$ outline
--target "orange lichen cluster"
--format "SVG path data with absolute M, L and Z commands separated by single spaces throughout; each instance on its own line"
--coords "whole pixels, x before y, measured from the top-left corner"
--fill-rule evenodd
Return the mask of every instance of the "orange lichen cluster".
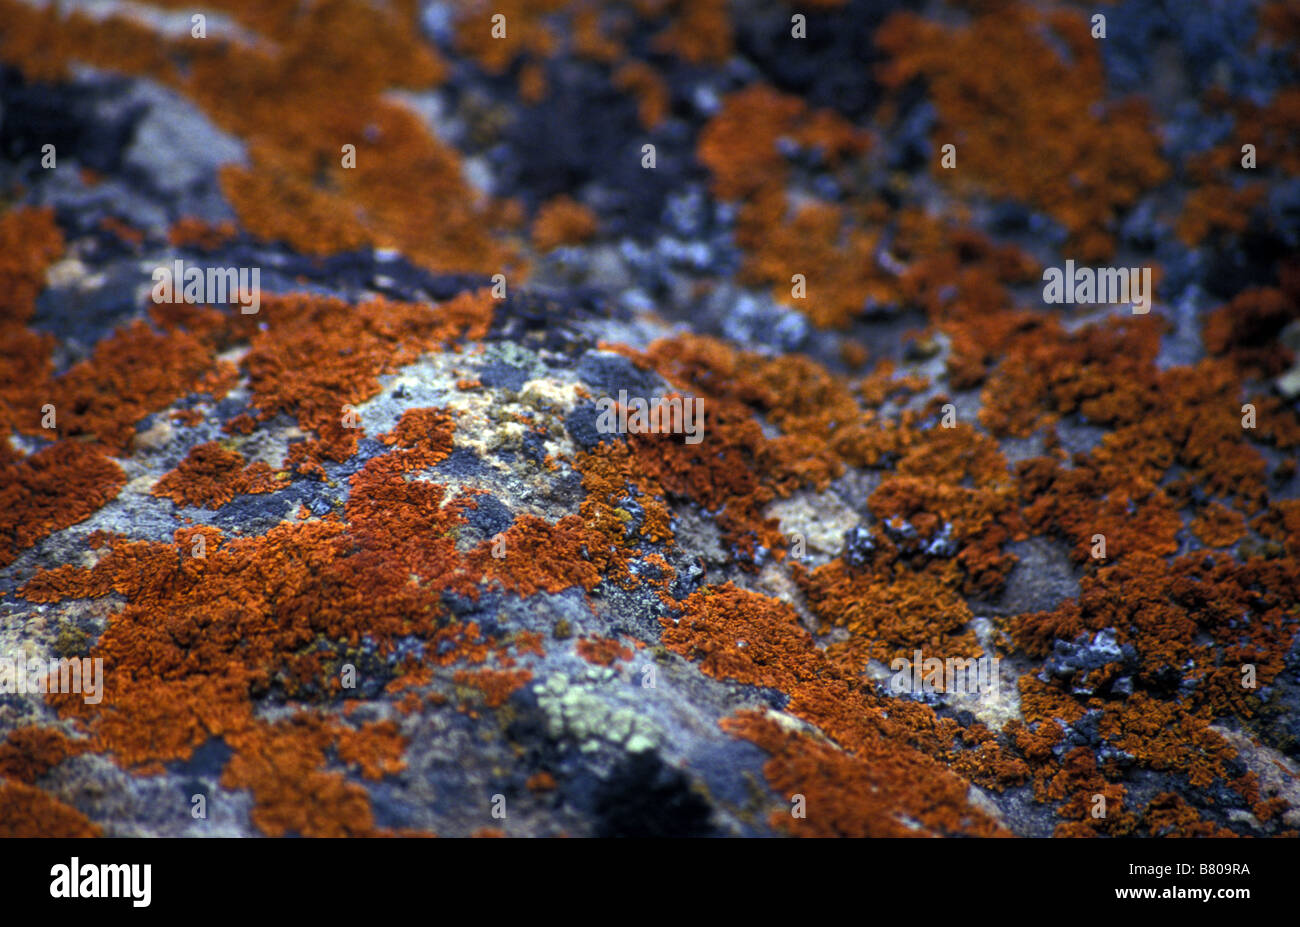
M 184 759 L 209 738 L 220 737 L 235 751 L 222 780 L 229 787 L 253 790 L 255 825 L 268 834 L 332 835 L 373 831 L 365 791 L 329 766 L 332 753 L 371 779 L 399 769 L 401 745 L 393 730 L 349 727 L 302 712 L 274 724 L 254 718 L 251 700 L 273 688 L 305 703 L 344 695 L 337 672 L 366 638 L 383 649 L 410 634 L 429 639 L 436 665 L 484 663 L 495 650 L 474 625 L 448 623 L 442 592 L 474 597 L 481 583 L 495 580 L 521 595 L 595 584 L 600 574 L 583 556 L 582 545 L 596 546 L 577 516 L 552 525 L 534 517 L 523 517 L 503 536 L 512 556 L 498 561 L 488 541 L 462 556 L 454 541 L 475 496 L 450 497 L 442 486 L 412 476 L 444 459 L 451 449 L 452 418 L 439 409 L 408 410 L 384 441 L 395 447 L 354 473 L 343 517 L 285 523 L 256 538 L 227 540 L 207 526 L 179 530 L 172 545 L 102 537 L 107 549 L 89 570 L 65 566 L 37 574 L 20 592 L 30 601 L 47 602 L 117 593 L 127 599 L 92 650 L 105 663 L 106 697 L 96 706 L 72 697 L 50 696 L 65 717 L 76 719 L 90 737 L 90 749 L 111 754 L 124 766 L 150 773 L 162 763 Z M 459 670 L 454 681 L 482 690 L 488 707 L 497 707 L 531 677 L 504 658 L 500 669 Z M 190 555 L 195 534 L 207 540 L 203 557 Z
M 8 565 L 23 551 L 51 533 L 87 518 L 116 496 L 126 481 L 125 475 L 115 463 L 93 449 L 79 443 L 66 441 L 43 449 L 21 461 L 0 464 L 0 567 Z
M 525 686 L 532 678 L 531 672 L 526 669 L 501 670 L 482 669 L 473 671 L 459 670 L 453 676 L 455 683 L 478 689 L 483 695 L 483 703 L 489 708 L 500 708 L 512 694 Z
M 559 43 L 560 37 L 547 21 L 550 16 L 564 8 L 564 0 L 506 0 L 490 3 L 478 0 L 459 6 L 456 19 L 456 50 L 472 59 L 493 75 L 505 73 L 512 63 L 522 57 L 535 62 L 549 57 Z
M 394 722 L 362 724 L 323 711 L 351 699 L 341 669 L 381 674 L 383 697 L 400 714 L 455 699 L 463 712 L 500 708 L 533 678 L 524 657 L 545 653 L 535 631 L 499 638 L 451 615 L 447 597 L 477 598 L 486 585 L 518 596 L 647 584 L 667 607 L 661 642 L 711 676 L 785 693 L 792 721 L 751 709 L 722 723 L 769 753 L 765 777 L 781 800 L 805 796 L 807 818 L 774 811 L 772 827 L 809 835 L 1001 834 L 1001 827 L 972 803 L 970 788 L 1025 784 L 1058 815 L 1058 835 L 1226 834 L 1172 792 L 1135 805 L 1116 766 L 1085 747 L 1064 748 L 1067 726 L 1095 716 L 1098 737 L 1138 765 L 1207 789 L 1222 781 L 1262 823 L 1286 809 L 1250 775 L 1232 777 L 1234 750 L 1213 725 L 1256 719 L 1300 627 L 1300 501 L 1269 501 L 1268 482 L 1295 474 L 1258 450 L 1300 447 L 1300 417 L 1277 397 L 1251 395 L 1296 360 L 1277 336 L 1300 312 L 1300 271 L 1282 262 L 1276 285 L 1243 290 L 1204 320 L 1205 360 L 1169 369 L 1156 362 L 1169 325 L 1156 315 L 1078 324 L 1017 305 L 1012 293 L 1040 270 L 1024 252 L 978 232 L 960 202 L 927 211 L 860 189 L 873 135 L 840 116 L 758 82 L 726 97 L 697 140 L 716 197 L 738 203 L 739 282 L 766 287 L 821 327 L 847 329 L 882 303 L 925 312 L 925 339 L 945 337 L 948 388 L 979 391 L 979 423 L 937 424 L 946 396 L 903 405 L 929 383 L 881 362 L 853 382 L 805 356 L 740 351 L 720 339 L 686 334 L 618 351 L 704 402 L 705 443 L 640 433 L 575 456 L 585 495 L 578 512 L 553 522 L 529 513 L 470 549 L 456 543 L 483 491 L 448 489 L 428 473 L 452 453 L 455 421 L 447 409 L 409 409 L 351 477 L 343 509 L 317 519 L 305 508 L 259 537 L 230 539 L 211 526 L 182 527 L 167 544 L 94 534 L 92 566 L 41 570 L 18 591 L 31 603 L 121 597 L 90 654 L 105 661 L 104 702 L 50 695 L 68 732 L 22 727 L 0 743 L 0 832 L 90 834 L 99 828 L 31 786 L 78 752 L 108 753 L 125 768 L 153 774 L 216 738 L 234 750 L 221 783 L 253 794 L 252 823 L 266 835 L 378 834 L 363 785 L 402 770 L 405 744 Z M 121 17 L 107 31 L 87 15 L 0 0 L 0 57 L 34 79 L 61 77 L 73 61 L 154 78 L 184 93 L 247 146 L 248 160 L 219 174 L 239 224 L 180 219 L 167 233 L 172 246 L 212 250 L 244 234 L 314 255 L 388 246 L 437 271 L 524 272 L 522 235 L 540 252 L 593 239 L 599 217 L 566 195 L 545 202 L 527 229 L 521 205 L 477 194 L 463 178 L 458 157 L 387 91 L 436 87 L 447 66 L 416 34 L 417 4 L 330 0 L 304 5 L 218 0 L 240 29 L 204 43 L 162 38 Z M 379 394 L 381 377 L 431 351 L 487 336 L 494 304 L 486 289 L 434 306 L 377 299 L 359 305 L 305 294 L 264 296 L 258 318 L 198 306 L 160 305 L 101 340 L 89 356 L 56 375 L 52 339 L 26 328 L 63 239 L 50 210 L 0 214 L 0 568 L 47 535 L 96 513 L 126 482 L 110 456 L 131 450 L 140 420 L 195 392 L 218 398 L 246 384 L 249 408 L 222 427 L 243 436 L 284 414 L 304 432 L 278 474 L 220 442 L 200 444 L 151 491 L 180 505 L 215 507 L 352 458 L 365 431 L 355 407 Z M 1019 199 L 1064 224 L 1074 257 L 1097 262 L 1113 255 L 1116 218 L 1168 175 L 1143 103 L 1107 98 L 1101 56 L 1081 13 L 997 1 L 943 23 L 896 13 L 879 32 L 887 124 L 904 85 L 922 79 L 939 113 L 933 144 L 956 144 L 957 170 L 932 166 L 951 194 Z M 630 16 L 654 25 L 650 51 L 699 66 L 727 61 L 734 41 L 725 0 L 638 0 L 627 9 L 544 0 L 463 4 L 456 17 L 456 47 L 490 74 L 515 78 L 524 104 L 545 100 L 549 60 L 572 51 L 607 72 L 651 131 L 670 115 L 670 87 L 652 63 L 623 57 Z M 1018 679 L 1021 716 L 997 732 L 882 693 L 864 675 L 871 660 L 989 655 L 972 628 L 972 599 L 995 600 L 1016 562 L 1006 545 L 1033 536 L 1063 540 L 1083 572 L 1078 595 L 1046 610 L 995 619 L 995 645 L 1044 661 L 1058 643 L 1112 631 L 1133 656 L 1092 671 L 1087 690 L 1036 669 Z M 1241 143 L 1257 144 L 1266 170 L 1300 173 L 1300 92 L 1285 89 L 1264 107 L 1232 100 L 1235 136 L 1184 166 L 1198 185 L 1185 200 L 1177 231 L 1187 245 L 1242 235 L 1266 203 L 1267 186 L 1234 176 Z M 850 468 L 878 476 L 861 515 L 871 551 L 808 568 L 788 558 L 789 541 L 768 506 L 801 491 L 823 492 Z M 717 524 L 732 564 L 792 579 L 806 609 L 727 583 L 672 599 L 673 567 L 649 545 L 674 546 L 673 507 L 699 507 Z M 846 195 L 833 201 L 790 190 L 805 160 L 818 160 Z M 603 667 L 634 655 L 619 638 L 581 637 L 576 654 Z M 1276 3 L 1260 17 L 1266 35 L 1294 37 L 1298 20 Z M 1105 433 L 1091 450 L 1067 454 L 1062 432 L 1083 425 Z M 1041 451 L 1011 466 L 998 444 L 1003 439 L 1040 440 Z M 101 227 L 135 247 L 144 234 L 113 219 Z M 289 703 L 273 721 L 255 710 L 269 692 Z M 871 360 L 861 343 L 841 351 L 856 370 Z M 527 779 L 530 791 L 556 787 L 545 771 Z M 58 410 L 54 431 L 41 425 L 45 402 Z M 193 427 L 205 416 L 185 409 L 172 416 Z M 505 14 L 505 37 L 493 38 L 493 13 Z M 1107 691 L 1123 677 L 1133 684 L 1123 699 Z M 425 650 L 395 658 L 410 637 Z M 1260 423 L 1242 427 L 1246 401 Z
M 343 461 L 355 452 L 364 425 L 354 407 L 379 392 L 378 376 L 415 360 L 422 353 L 458 337 L 479 338 L 487 330 L 493 306 L 488 292 L 464 293 L 438 308 L 378 299 L 359 308 L 338 300 L 301 296 L 267 297 L 261 310 L 276 320 L 274 325 L 253 335 L 240 367 L 247 371 L 258 421 L 264 421 L 282 412 L 294 416 L 303 428 L 317 433 L 318 440 L 291 447 L 289 463 L 301 471 L 320 475 L 320 459 Z
M 533 245 L 540 251 L 548 251 L 563 245 L 581 244 L 591 239 L 597 232 L 597 218 L 591 211 L 570 197 L 562 196 L 549 201 L 540 208 L 532 226 Z
M 27 329 L 27 323 L 35 310 L 36 296 L 43 287 L 46 268 L 63 252 L 64 242 L 51 210 L 17 209 L 0 214 L 0 417 L 0 463 L 15 459 L 15 453 L 9 442 L 10 433 L 21 428 L 34 428 L 42 421 L 41 405 L 50 401 L 47 396 L 32 407 L 32 398 L 26 388 L 31 382 L 45 382 L 52 372 L 51 354 L 54 339 Z
M 40 789 L 21 783 L 0 781 L 0 837 L 72 837 L 81 838 L 101 836 L 101 828 L 90 821 L 79 811 L 55 799 Z
M 736 241 L 748 254 L 741 276 L 746 282 L 772 285 L 774 298 L 791 303 L 793 275 L 804 275 L 808 302 L 795 301 L 819 326 L 844 327 L 872 300 L 883 301 L 893 294 L 875 262 L 881 234 L 870 229 L 867 211 L 816 200 L 791 212 L 787 198 L 788 160 L 778 147 L 778 140 L 789 139 L 803 147 L 819 150 L 831 165 L 864 152 L 869 146 L 869 137 L 829 110 L 809 112 L 803 100 L 758 84 L 727 96 L 720 111 L 700 132 L 697 157 L 711 172 L 716 196 L 743 201 L 737 218 Z
M 591 663 L 601 666 L 611 666 L 617 661 L 630 659 L 634 652 L 614 638 L 591 637 L 579 639 L 575 645 L 579 656 Z
M 641 125 L 650 132 L 658 127 L 669 114 L 671 100 L 668 86 L 658 72 L 644 62 L 631 61 L 619 68 L 611 77 L 615 87 L 633 94 L 638 99 L 638 115 Z
M 237 237 L 237 229 L 233 223 L 226 221 L 215 223 L 209 223 L 194 217 L 183 217 L 174 223 L 168 232 L 168 242 L 175 247 L 190 247 L 202 250 L 215 250 Z
M 178 505 L 204 506 L 210 509 L 219 508 L 237 495 L 274 492 L 279 486 L 269 465 L 261 461 L 247 466 L 241 454 L 216 442 L 209 442 L 194 447 L 177 467 L 159 480 L 150 491 L 153 495 L 170 499 Z
M 360 246 L 395 247 L 434 270 L 520 270 L 513 248 L 498 237 L 495 203 L 476 196 L 463 179 L 456 153 L 430 135 L 416 114 L 383 96 L 392 87 L 425 88 L 442 81 L 446 66 L 411 26 L 417 12 L 408 3 L 380 11 L 361 0 L 327 0 L 305 6 L 253 14 L 244 2 L 216 3 L 218 11 L 228 6 L 244 26 L 270 40 L 247 45 L 239 34 L 203 41 L 159 37 L 138 22 L 115 15 L 110 30 L 84 14 L 35 10 L 16 0 L 0 2 L 6 25 L 0 59 L 19 66 L 32 79 L 58 77 L 73 61 L 155 78 L 189 96 L 219 125 L 247 142 L 251 164 L 223 168 L 221 181 L 244 229 L 261 238 L 285 241 L 304 254 L 324 254 Z M 345 166 L 345 144 L 355 148 L 355 166 Z
M 87 744 L 83 741 L 73 740 L 59 729 L 33 726 L 12 730 L 0 745 L 0 778 L 30 785 L 50 770 L 69 758 L 85 751 Z
M 1087 18 L 1074 10 L 1041 11 L 1031 5 L 999 3 L 962 25 L 946 26 L 909 13 L 894 13 L 876 33 L 877 44 L 891 56 L 879 75 L 886 88 L 895 89 L 918 77 L 924 79 L 939 116 L 933 143 L 956 145 L 957 168 L 945 171 L 935 159 L 933 172 L 962 190 L 975 189 L 1028 202 L 1059 220 L 1072 233 L 1074 251 L 1082 261 L 1106 260 L 1114 250 L 1113 226 L 1117 214 L 1168 175 L 1144 102 L 1134 100 L 1108 101 L 1099 44 L 1090 37 Z M 1045 32 L 1064 45 L 1068 59 L 1055 52 Z
M 247 788 L 254 794 L 253 824 L 270 837 L 289 833 L 309 837 L 376 836 L 367 791 L 338 772 L 321 771 L 327 762 L 327 751 L 333 749 L 342 763 L 357 768 L 364 777 L 375 780 L 403 769 L 401 754 L 404 743 L 391 722 L 371 725 L 358 729 L 340 727 L 301 713 L 290 720 L 269 724 L 261 721 L 251 730 L 228 733 L 225 740 L 236 750 L 221 779 L 224 788 Z
M 652 0 L 652 5 L 668 7 L 669 23 L 652 41 L 654 51 L 675 55 L 692 64 L 721 64 L 730 56 L 733 44 L 732 31 L 727 0 L 666 0 L 662 3 Z
M 1300 318 L 1300 264 L 1291 264 L 1281 268 L 1281 287 L 1253 287 L 1242 291 L 1206 317 L 1203 332 L 1206 349 L 1212 355 L 1229 355 L 1244 373 L 1263 378 L 1274 377 L 1286 370 L 1294 360 L 1294 355 L 1280 342 L 1279 335 L 1287 323 Z
M 982 812 L 967 804 L 967 785 L 951 771 L 910 744 L 925 735 L 912 727 L 917 715 L 897 710 L 857 675 L 834 666 L 801 625 L 790 605 L 729 585 L 701 589 L 682 603 L 682 616 L 662 618 L 664 646 L 698 663 L 708 675 L 782 690 L 792 696 L 786 711 L 817 726 L 830 743 L 791 729 L 758 713 L 746 712 L 722 722 L 725 729 L 754 742 L 772 755 L 764 772 L 775 791 L 785 799 L 798 792 L 818 807 L 806 820 L 792 819 L 788 812 L 773 812 L 772 825 L 807 835 L 900 836 L 916 834 L 900 817 L 910 817 L 924 833 L 993 835 L 1001 829 Z M 949 720 L 947 738 L 950 744 L 959 729 Z

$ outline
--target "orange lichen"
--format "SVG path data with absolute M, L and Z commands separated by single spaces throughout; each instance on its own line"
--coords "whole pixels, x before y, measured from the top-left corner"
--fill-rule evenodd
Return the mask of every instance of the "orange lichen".
M 541 771 L 530 776 L 524 785 L 532 792 L 544 792 L 556 789 L 556 782 L 553 776 L 549 772 Z
M 87 518 L 116 496 L 126 481 L 125 475 L 115 463 L 91 447 L 72 441 L 63 441 L 16 462 L 0 463 L 0 566 L 7 566 L 21 552 L 49 534 Z
M 525 686 L 533 677 L 528 669 L 496 670 L 490 668 L 472 671 L 461 670 L 454 673 L 454 680 L 457 684 L 473 687 L 483 693 L 483 703 L 490 708 L 497 708 L 503 705 L 512 694 Z
M 151 494 L 170 499 L 178 505 L 204 506 L 210 509 L 219 508 L 237 495 L 266 493 L 275 491 L 279 486 L 269 465 L 259 462 L 246 466 L 242 455 L 215 442 L 208 442 L 194 447 L 178 466 L 159 480 L 151 490 Z
M 102 836 L 101 828 L 75 809 L 55 799 L 43 791 L 25 784 L 13 782 L 0 782 L 0 837 L 70 837 L 81 838 Z
M 532 227 L 532 237 L 534 245 L 539 251 L 549 251 L 560 246 L 582 244 L 596 235 L 597 225 L 596 216 L 581 204 L 568 197 L 562 196 L 549 201 L 541 207 Z
M 576 643 L 576 650 L 581 657 L 591 663 L 607 667 L 620 660 L 629 660 L 634 652 L 614 638 L 591 637 L 579 639 Z
M 195 217 L 182 217 L 175 222 L 168 231 L 168 242 L 175 247 L 190 247 L 202 250 L 217 250 L 237 236 L 237 229 L 232 222 L 226 221 L 211 223 Z
M 1090 36 L 1087 18 L 1074 10 L 1041 11 L 1028 4 L 998 4 L 961 25 L 943 25 L 907 12 L 895 13 L 877 30 L 876 43 L 891 56 L 879 75 L 886 88 L 895 89 L 918 77 L 924 78 L 940 119 L 934 134 L 934 145 L 955 144 L 958 169 L 944 171 L 936 158 L 932 171 L 962 191 L 974 185 L 996 196 L 1011 196 L 1030 203 L 1056 217 L 1073 234 L 1073 246 L 1082 261 L 1104 260 L 1114 251 L 1113 226 L 1117 214 L 1166 177 L 1168 169 L 1160 157 L 1145 104 L 1136 100 L 1107 101 L 1100 47 Z M 1067 49 L 1064 57 L 1053 49 L 1049 33 Z M 1075 126 L 1075 132 L 1060 132 L 1060 126 Z
M 223 189 L 244 228 L 260 238 L 287 241 L 302 253 L 321 254 L 368 245 L 396 247 L 435 270 L 522 270 L 509 249 L 494 238 L 493 203 L 475 196 L 462 177 L 456 155 L 429 133 L 415 114 L 383 96 L 390 87 L 425 87 L 442 80 L 446 65 L 410 26 L 417 12 L 407 5 L 377 11 L 362 0 L 326 0 L 287 12 L 253 13 L 237 0 L 216 3 L 217 9 L 229 5 L 252 32 L 272 29 L 267 42 L 195 42 L 186 38 L 161 38 L 138 21 L 112 16 L 110 29 L 80 12 L 37 11 L 13 0 L 2 0 L 7 32 L 0 46 L 0 59 L 16 64 L 34 79 L 58 77 L 72 61 L 156 78 L 190 96 L 218 125 L 249 142 L 250 167 L 227 166 L 221 173 Z M 343 165 L 342 145 L 356 147 L 355 167 Z M 502 45 L 487 37 L 486 48 L 495 55 Z
M 221 779 L 225 788 L 251 788 L 255 801 L 251 816 L 254 824 L 269 837 L 290 834 L 311 837 L 365 836 L 376 835 L 367 794 L 361 786 L 347 781 L 341 773 L 320 771 L 332 746 L 344 763 L 359 766 L 361 773 L 371 779 L 400 770 L 402 741 L 392 725 L 374 725 L 358 730 L 337 727 L 301 714 L 291 720 L 269 724 L 261 722 L 245 730 L 226 734 L 227 742 L 236 749 Z
M 745 713 L 722 722 L 725 729 L 752 740 L 774 756 L 764 770 L 773 788 L 784 797 L 797 792 L 819 800 L 820 817 L 784 824 L 794 831 L 813 834 L 902 835 L 912 832 L 890 813 L 906 813 L 931 832 L 996 833 L 1000 828 L 966 803 L 966 784 L 924 751 L 947 755 L 959 730 L 952 721 L 937 723 L 929 708 L 888 702 L 861 680 L 860 669 L 836 667 L 812 640 L 790 605 L 728 585 L 700 590 L 684 601 L 680 618 L 662 618 L 664 646 L 699 663 L 707 674 L 777 689 L 791 694 L 788 712 L 817 726 L 833 743 L 819 742 L 755 713 Z M 986 748 L 967 768 L 1010 773 L 1005 764 Z M 786 814 L 773 814 L 774 826 L 786 820 Z
M 1212 503 L 1205 507 L 1192 524 L 1192 530 L 1206 547 L 1228 547 L 1234 544 L 1245 535 L 1244 519 L 1242 515 L 1217 503 Z
M 670 16 L 669 24 L 652 41 L 652 46 L 656 51 L 677 56 L 693 64 L 720 64 L 730 56 L 732 49 L 732 30 L 727 8 L 727 0 L 668 0 Z
M 70 739 L 65 733 L 55 728 L 32 726 L 11 730 L 0 746 L 0 778 L 30 785 L 46 773 L 70 757 L 78 755 L 86 750 L 87 744 L 83 741 Z
M 630 61 L 619 68 L 612 76 L 614 86 L 621 90 L 632 93 L 638 100 L 638 117 L 642 127 L 651 132 L 660 125 L 669 114 L 671 102 L 669 88 L 657 71 L 642 61 Z

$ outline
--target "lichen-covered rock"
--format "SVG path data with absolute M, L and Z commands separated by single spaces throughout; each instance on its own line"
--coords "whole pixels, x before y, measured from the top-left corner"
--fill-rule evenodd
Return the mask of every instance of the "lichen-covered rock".
M 916 13 L 913 4 L 820 0 L 802 15 L 776 0 L 645 3 L 509 2 L 504 37 L 478 4 L 214 3 L 201 38 L 180 13 L 0 0 L 0 827 L 3 834 L 96 835 L 1289 835 L 1300 831 L 1300 495 L 1297 367 L 1300 24 L 1285 3 L 1107 5 L 1103 38 L 1091 14 L 1019 1 Z M 1043 286 L 1053 269 L 1113 268 L 1124 298 L 1055 300 Z

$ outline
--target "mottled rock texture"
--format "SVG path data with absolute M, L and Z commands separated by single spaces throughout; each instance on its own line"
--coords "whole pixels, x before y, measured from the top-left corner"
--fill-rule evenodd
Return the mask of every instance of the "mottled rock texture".
M 139 835 L 1291 835 L 1300 830 L 1300 498 L 1296 320 L 1300 318 L 1300 19 L 1292 2 L 891 3 L 874 0 L 503 0 L 491 3 L 215 0 L 200 31 L 183 3 L 0 3 L 0 658 L 0 833 Z M 1066 265 L 1152 269 L 1151 305 L 1045 302 L 1042 272 Z M 604 410 L 618 396 L 703 403 L 702 441 L 673 433 L 610 433 Z M 155 299 L 156 270 L 187 267 L 257 271 L 258 299 Z M 15 664 L 103 667 L 99 696 L 16 685 Z M 948 668 L 991 665 L 973 692 Z

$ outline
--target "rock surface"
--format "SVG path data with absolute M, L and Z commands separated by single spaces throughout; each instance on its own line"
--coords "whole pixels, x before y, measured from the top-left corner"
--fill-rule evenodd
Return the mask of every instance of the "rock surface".
M 1105 5 L 1105 38 L 1083 8 L 826 0 L 806 5 L 806 38 L 792 36 L 794 6 L 772 0 L 601 3 L 507 2 L 507 36 L 492 38 L 492 4 L 215 3 L 200 38 L 178 5 L 0 3 L 0 658 L 0 834 L 231 835 L 1295 835 L 1300 827 L 1300 503 L 1295 322 L 1300 316 L 1300 20 L 1288 3 Z M 1042 271 L 1066 264 L 1155 270 L 1151 306 L 1045 303 Z M 634 400 L 702 402 L 702 441 L 677 433 L 610 433 L 605 408 L 622 393 Z M 159 302 L 156 270 L 182 267 L 256 272 L 257 290 Z M 44 692 L 14 675 L 19 662 L 69 672 L 86 668 L 80 691 Z

